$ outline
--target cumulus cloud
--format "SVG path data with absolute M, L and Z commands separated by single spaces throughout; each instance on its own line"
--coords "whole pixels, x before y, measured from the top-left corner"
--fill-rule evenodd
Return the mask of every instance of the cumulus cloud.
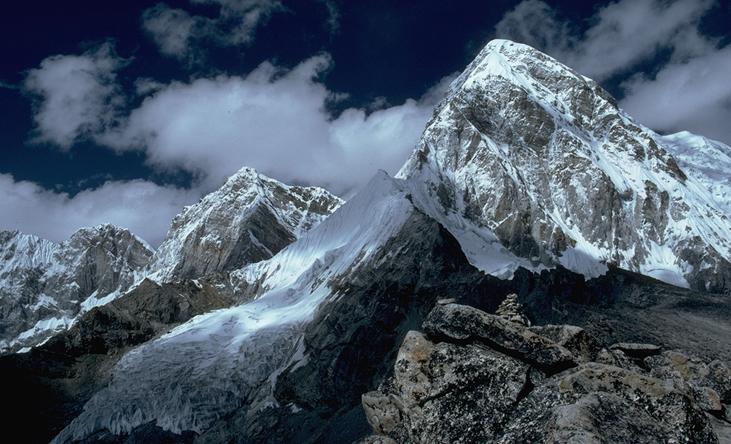
M 218 7 L 218 14 L 214 17 L 199 15 L 193 15 L 183 9 L 171 7 L 164 3 L 160 3 L 144 11 L 142 17 L 142 28 L 153 40 L 163 54 L 192 62 L 201 57 L 201 49 L 206 45 L 214 44 L 222 47 L 243 45 L 251 42 L 258 27 L 266 22 L 273 13 L 284 9 L 281 4 L 274 0 L 189 0 L 190 4 L 209 5 Z
M 729 46 L 719 47 L 718 40 L 705 36 L 699 29 L 700 22 L 716 3 L 711 0 L 679 0 L 672 2 L 660 0 L 621 0 L 600 8 L 588 22 L 589 26 L 582 30 L 578 23 L 572 23 L 561 17 L 559 12 L 540 0 L 525 0 L 508 12 L 496 26 L 496 35 L 529 44 L 546 52 L 584 74 L 599 81 L 615 78 L 632 77 L 622 84 L 624 97 L 620 104 L 641 122 L 658 130 L 673 131 L 688 129 L 731 143 L 731 130 L 726 129 L 731 118 L 729 83 L 727 79 L 729 60 Z M 632 74 L 643 63 L 655 66 L 653 72 Z M 661 50 L 666 57 L 658 59 Z
M 674 131 L 685 129 L 731 143 L 731 82 L 728 77 L 731 72 L 731 46 L 709 52 L 686 61 L 668 64 L 654 76 L 635 76 L 624 84 L 627 94 L 620 104 L 624 109 L 647 125 L 662 131 Z
M 29 71 L 23 85 L 23 90 L 32 97 L 34 106 L 34 141 L 52 143 L 66 150 L 78 139 L 99 133 L 113 123 L 117 111 L 124 100 L 120 94 L 116 81 L 116 71 L 127 62 L 118 57 L 110 43 L 106 43 L 81 55 L 57 55 L 44 59 L 39 67 Z
M 338 95 L 330 91 L 318 80 L 318 76 L 331 65 L 329 56 L 322 55 L 308 59 L 288 72 L 265 62 L 245 77 L 223 76 L 184 83 L 175 82 L 159 90 L 144 100 L 140 107 L 131 112 L 125 124 L 118 129 L 98 137 L 100 141 L 119 150 L 141 149 L 146 151 L 148 162 L 162 169 L 182 169 L 195 173 L 202 183 L 210 188 L 242 166 L 250 166 L 286 182 L 314 184 L 327 187 L 337 193 L 344 194 L 364 183 L 379 169 L 395 172 L 411 152 L 435 104 L 449 81 L 443 81 L 418 100 L 411 99 L 402 104 L 370 112 L 360 109 L 347 109 L 335 119 L 326 110 L 329 101 L 337 99 Z
M 680 0 L 670 3 L 660 0 L 622 0 L 599 9 L 590 20 L 591 26 L 582 32 L 577 31 L 578 26 L 560 18 L 558 12 L 540 0 L 525 0 L 508 12 L 496 26 L 496 36 L 507 38 L 531 45 L 547 52 L 584 74 L 600 81 L 628 69 L 663 48 L 678 49 L 684 53 L 697 51 L 693 44 L 705 45 L 705 38 L 700 38 L 697 28 L 699 20 L 713 5 L 712 0 Z
M 81 227 L 110 223 L 126 228 L 156 246 L 161 242 L 174 215 L 178 213 L 184 205 L 194 202 L 198 197 L 197 190 L 186 190 L 162 186 L 147 181 L 139 180 L 126 182 L 110 181 L 98 188 L 83 191 L 72 197 L 67 194 L 47 190 L 34 183 L 25 181 L 15 181 L 11 175 L 0 173 L 0 226 L 4 229 L 16 229 L 56 241 L 67 239 L 71 234 Z
M 53 81 L 38 95 L 37 137 L 66 148 L 84 136 L 117 151 L 142 150 L 149 164 L 161 171 L 189 171 L 195 178 L 191 191 L 165 187 L 146 182 L 109 182 L 100 188 L 84 191 L 74 196 L 47 191 L 32 183 L 14 182 L 10 176 L 3 176 L 0 185 L 1 226 L 18 228 L 54 239 L 63 239 L 78 227 L 108 222 L 127 227 L 153 244 L 160 243 L 172 217 L 183 205 L 218 187 L 225 179 L 243 166 L 249 166 L 287 183 L 301 183 L 323 186 L 346 197 L 366 182 L 380 169 L 395 173 L 411 153 L 437 101 L 441 99 L 455 74 L 446 77 L 421 97 L 391 107 L 383 100 L 364 109 L 350 108 L 333 117 L 327 107 L 342 98 L 344 94 L 330 91 L 320 79 L 333 63 L 328 55 L 313 56 L 288 71 L 265 62 L 246 76 L 222 76 L 164 84 L 145 78 L 135 82 L 135 93 L 145 98 L 138 107 L 124 113 L 99 97 L 115 96 L 117 87 L 88 76 L 98 59 L 86 54 L 82 56 L 57 56 L 46 59 L 76 66 L 82 60 L 87 68 L 77 71 L 81 77 L 81 94 L 66 93 Z M 46 78 L 44 70 L 56 71 L 56 66 L 45 62 L 31 75 Z M 63 116 L 63 101 L 71 104 L 71 116 Z M 116 65 L 110 64 L 106 72 L 113 74 Z M 62 73 L 75 72 L 63 68 Z

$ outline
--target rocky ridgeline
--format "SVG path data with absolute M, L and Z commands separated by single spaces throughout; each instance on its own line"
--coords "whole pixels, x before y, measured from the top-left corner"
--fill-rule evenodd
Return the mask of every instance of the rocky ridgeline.
M 731 429 L 731 369 L 722 361 L 703 362 L 682 352 L 666 350 L 651 344 L 623 343 L 605 347 L 579 327 L 560 325 L 528 327 L 521 319 L 511 320 L 519 307 L 514 299 L 509 299 L 502 309 L 512 305 L 512 314 L 492 315 L 469 306 L 448 302 L 436 305 L 422 325 L 423 332 L 409 331 L 399 350 L 392 374 L 377 390 L 363 394 L 362 404 L 374 434 L 361 441 L 367 443 L 565 442 L 618 443 L 706 443 L 729 442 Z

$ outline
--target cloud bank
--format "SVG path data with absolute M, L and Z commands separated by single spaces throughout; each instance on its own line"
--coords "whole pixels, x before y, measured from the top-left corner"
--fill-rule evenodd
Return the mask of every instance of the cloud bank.
M 144 150 L 148 163 L 161 170 L 185 170 L 196 175 L 198 189 L 209 191 L 242 166 L 250 166 L 287 183 L 304 183 L 324 186 L 341 195 L 363 185 L 379 168 L 394 173 L 408 157 L 432 111 L 433 106 L 445 91 L 451 77 L 446 78 L 419 99 L 409 99 L 402 104 L 370 111 L 351 108 L 334 117 L 327 111 L 327 104 L 341 96 L 329 90 L 318 78 L 333 65 L 328 55 L 319 55 L 306 60 L 289 71 L 265 62 L 246 76 L 221 76 L 160 85 L 146 80 L 137 85 L 137 92 L 149 93 L 140 106 L 123 115 L 112 107 L 117 102 L 115 87 L 99 79 L 113 79 L 118 63 L 92 55 L 79 56 L 55 56 L 45 60 L 29 75 L 34 79 L 54 79 L 31 91 L 38 97 L 37 132 L 39 139 L 67 148 L 76 141 L 88 139 L 115 150 Z M 69 89 L 63 81 L 68 73 L 81 73 L 76 80 L 79 86 Z
M 589 21 L 590 25 L 581 32 L 578 25 L 562 18 L 557 10 L 538 0 L 525 0 L 506 14 L 496 27 L 497 36 L 516 40 L 537 47 L 572 67 L 583 74 L 601 81 L 630 74 L 642 64 L 650 62 L 656 69 L 652 72 L 636 74 L 622 83 L 624 97 L 619 104 L 639 121 L 655 129 L 666 132 L 672 132 L 687 129 L 731 144 L 731 82 L 727 80 L 731 58 L 731 46 L 719 46 L 718 40 L 705 36 L 699 29 L 700 22 L 716 4 L 709 0 L 680 0 L 669 3 L 661 0 L 621 0 L 599 9 Z
M 79 228 L 106 223 L 110 223 L 126 228 L 156 246 L 161 242 L 174 215 L 178 213 L 184 205 L 194 202 L 198 197 L 196 192 L 161 186 L 142 180 L 123 182 L 109 182 L 98 188 L 83 191 L 72 197 L 64 193 L 52 192 L 28 181 L 15 181 L 11 175 L 0 174 L 0 225 L 4 229 L 16 229 L 55 241 L 63 241 Z
M 128 227 L 155 245 L 162 238 L 173 215 L 185 204 L 218 187 L 225 179 L 243 166 L 249 166 L 284 182 L 318 185 L 346 197 L 366 182 L 381 168 L 395 174 L 412 151 L 437 101 L 442 97 L 454 75 L 446 77 L 421 97 L 393 106 L 380 103 L 364 108 L 349 108 L 335 117 L 328 112 L 328 105 L 342 98 L 343 94 L 330 91 L 320 79 L 334 64 L 327 54 L 311 57 L 289 70 L 265 62 L 245 76 L 222 76 L 163 84 L 147 78 L 136 81 L 134 93 L 145 98 L 137 108 L 127 109 L 115 77 L 125 63 L 107 46 L 84 54 L 49 57 L 28 74 L 24 88 L 35 100 L 35 139 L 69 150 L 77 142 L 89 140 L 115 151 L 142 150 L 148 164 L 161 171 L 184 170 L 194 174 L 195 180 L 190 190 L 162 187 L 149 182 L 111 182 L 98 189 L 83 192 L 73 197 L 44 190 L 31 183 L 13 181 L 10 176 L 4 177 L 3 185 L 10 196 L 26 196 L 18 199 L 7 199 L 0 204 L 14 215 L 0 218 L 0 227 L 17 227 L 55 239 L 65 238 L 73 227 L 109 222 Z M 54 214 L 53 219 L 64 220 L 59 226 L 46 227 L 48 219 L 41 214 Z M 141 202 L 132 202 L 136 192 Z
M 417 100 L 410 99 L 400 105 L 381 109 L 368 113 L 362 109 L 348 109 L 334 119 L 326 110 L 328 102 L 338 99 L 338 94 L 328 90 L 317 78 L 333 63 L 327 55 L 321 55 L 306 60 L 288 72 L 265 62 L 245 77 L 221 76 L 210 79 L 199 79 L 189 83 L 172 83 L 149 97 L 139 107 L 131 112 L 124 126 L 100 137 L 115 149 L 144 149 L 151 164 L 159 168 L 180 168 L 197 174 L 201 181 L 211 185 L 219 182 L 245 164 L 286 182 L 314 184 L 327 187 L 341 195 L 365 183 L 379 168 L 394 173 L 409 155 L 430 115 L 438 93 L 432 90 Z M 443 81 L 435 88 L 443 91 L 447 82 Z

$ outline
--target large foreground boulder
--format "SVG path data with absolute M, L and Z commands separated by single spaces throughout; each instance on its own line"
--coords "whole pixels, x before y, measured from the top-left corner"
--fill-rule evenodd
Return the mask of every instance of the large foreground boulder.
M 665 442 L 702 443 L 724 442 L 729 423 L 727 417 L 731 376 L 727 364 L 717 360 L 707 364 L 677 351 L 664 351 L 651 344 L 619 344 L 606 348 L 579 327 L 557 325 L 534 327 L 462 305 L 447 303 L 437 305 L 422 325 L 425 332 L 409 331 L 399 351 L 393 372 L 376 390 L 362 395 L 363 409 L 375 435 L 364 442 L 431 443 L 492 442 L 649 443 Z

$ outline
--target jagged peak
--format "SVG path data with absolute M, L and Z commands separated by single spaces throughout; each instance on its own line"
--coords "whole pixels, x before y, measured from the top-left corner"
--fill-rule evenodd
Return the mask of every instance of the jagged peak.
M 72 244 L 78 242 L 88 242 L 95 243 L 98 241 L 111 240 L 117 242 L 123 241 L 129 239 L 135 243 L 139 243 L 145 249 L 154 252 L 154 248 L 148 244 L 145 240 L 136 235 L 126 228 L 109 223 L 104 223 L 93 226 L 85 227 L 80 228 L 73 233 L 68 240 L 62 242 Z
M 306 194 L 314 197 L 323 196 L 338 203 L 338 207 L 344 201 L 323 188 L 315 186 L 290 185 L 268 176 L 251 167 L 245 166 L 229 177 L 221 188 L 204 197 L 201 201 L 207 201 L 218 198 L 218 196 L 234 193 L 238 195 L 247 195 L 254 199 L 258 197 L 265 197 L 269 196 L 272 190 L 277 189 L 300 195 Z

